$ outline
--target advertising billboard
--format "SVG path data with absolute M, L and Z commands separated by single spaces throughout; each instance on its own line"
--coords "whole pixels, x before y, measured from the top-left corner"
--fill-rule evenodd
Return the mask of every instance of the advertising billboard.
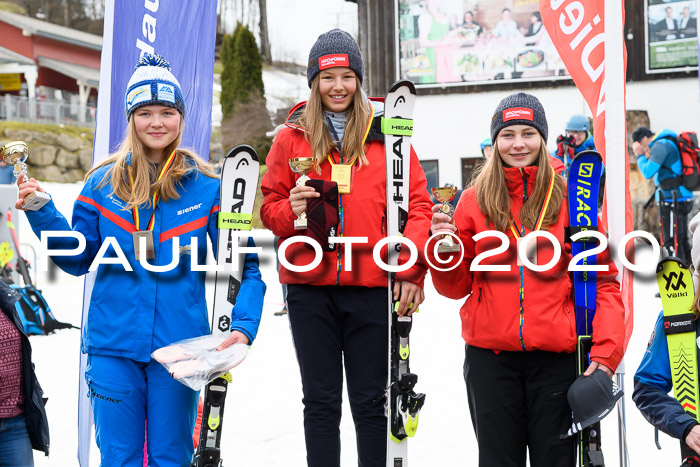
M 409 79 L 417 85 L 426 87 L 494 83 L 509 81 L 527 81 L 561 79 L 569 78 L 568 73 L 542 23 L 538 0 L 397 0 L 398 22 L 398 70 L 399 78 Z
M 676 71 L 686 71 L 690 68 L 697 69 L 698 65 L 697 5 L 697 0 L 645 0 L 646 58 L 646 73 L 654 73 Z

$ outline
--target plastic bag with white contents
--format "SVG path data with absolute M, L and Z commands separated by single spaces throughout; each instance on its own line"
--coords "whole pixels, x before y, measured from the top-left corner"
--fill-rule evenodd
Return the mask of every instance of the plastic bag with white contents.
M 229 333 L 222 335 L 208 335 L 179 341 L 168 346 L 158 349 L 152 353 L 152 357 L 164 366 L 171 376 L 192 389 L 199 390 L 209 382 L 241 363 L 246 357 L 249 345 L 240 343 L 234 344 L 224 350 L 216 351 L 217 347 L 228 337 Z

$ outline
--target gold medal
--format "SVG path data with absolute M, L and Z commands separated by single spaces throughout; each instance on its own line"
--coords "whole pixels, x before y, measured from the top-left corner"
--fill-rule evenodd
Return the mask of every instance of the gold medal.
M 155 255 L 153 237 L 153 232 L 149 230 L 147 231 L 134 231 L 133 233 L 134 249 L 137 262 L 140 258 L 140 238 L 145 238 L 146 259 L 149 260 L 155 259 Z
M 338 192 L 342 194 L 346 194 L 350 193 L 351 187 L 352 166 L 343 164 L 333 164 L 331 174 L 331 180 L 337 183 L 338 187 Z

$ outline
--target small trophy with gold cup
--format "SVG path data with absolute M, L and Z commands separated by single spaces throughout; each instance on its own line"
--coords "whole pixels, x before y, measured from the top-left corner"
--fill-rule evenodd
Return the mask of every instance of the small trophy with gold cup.
M 17 179 L 21 173 L 25 175 L 25 180 L 28 179 L 26 161 L 28 157 L 28 147 L 25 141 L 14 141 L 8 143 L 0 149 L 0 156 L 5 164 L 14 168 L 13 174 Z M 23 208 L 32 211 L 37 211 L 48 202 L 51 198 L 49 194 L 44 192 L 35 191 L 26 196 L 23 203 Z
M 440 212 L 447 214 L 451 219 L 454 215 L 454 208 L 449 202 L 457 195 L 457 188 L 453 186 L 435 187 L 431 189 L 433 195 L 436 200 L 442 204 Z M 450 234 L 446 234 L 442 239 L 440 244 L 438 247 L 438 252 L 442 253 L 459 252 L 461 248 L 458 244 L 456 244 Z
M 306 174 L 315 168 L 316 164 L 316 159 L 313 157 L 297 157 L 289 159 L 289 164 L 292 171 L 297 174 L 301 174 L 301 178 L 300 176 L 295 185 L 300 186 L 305 185 L 306 181 L 310 179 Z M 294 228 L 297 230 L 303 230 L 307 228 L 307 223 L 306 212 L 302 212 L 294 222 Z

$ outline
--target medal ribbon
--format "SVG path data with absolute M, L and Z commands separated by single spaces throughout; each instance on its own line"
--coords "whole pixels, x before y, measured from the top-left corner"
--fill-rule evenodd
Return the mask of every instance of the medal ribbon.
M 153 211 L 147 226 L 146 230 L 149 231 L 153 229 L 155 217 L 155 209 L 159 199 L 159 190 L 154 190 L 152 201 L 153 203 Z M 173 150 L 172 154 L 167 159 L 157 179 L 157 181 L 161 180 L 169 168 L 171 166 L 176 154 L 176 150 Z M 140 231 L 139 224 L 139 215 L 137 205 L 132 208 L 132 216 L 134 221 L 134 225 L 137 231 Z M 129 177 L 132 194 L 134 194 L 134 184 L 131 172 L 129 170 Z
M 550 181 L 546 197 L 541 208 L 535 225 L 533 231 L 536 231 L 540 229 L 542 224 L 552 195 L 555 178 L 555 172 L 553 168 L 551 168 L 552 175 Z M 510 228 L 515 238 L 520 238 L 521 234 L 513 218 L 511 222 Z M 524 225 L 522 229 L 523 236 L 525 231 Z

